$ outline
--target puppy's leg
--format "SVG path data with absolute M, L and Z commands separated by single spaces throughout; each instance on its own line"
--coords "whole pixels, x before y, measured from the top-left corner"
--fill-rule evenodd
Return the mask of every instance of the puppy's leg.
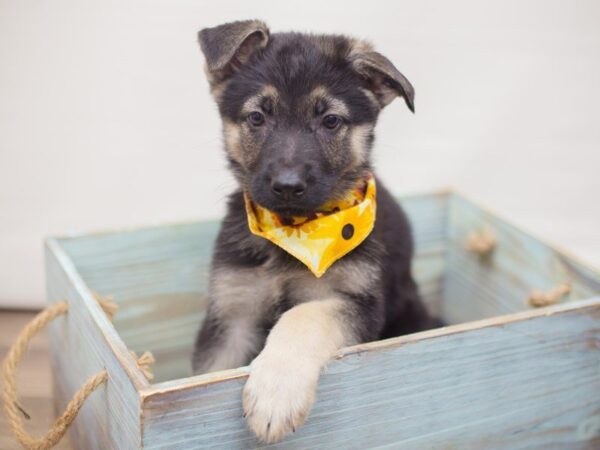
M 333 298 L 325 300 L 311 301 L 297 305 L 283 314 L 270 332 L 264 349 L 251 364 L 251 372 L 243 392 L 243 407 L 249 425 L 258 437 L 265 442 L 275 442 L 302 425 L 314 402 L 316 388 L 320 372 L 329 359 L 343 346 L 352 344 L 355 340 L 349 327 L 344 322 L 344 306 L 348 306 L 344 300 Z
M 213 269 L 210 281 L 210 302 L 207 314 L 197 339 L 193 360 L 193 367 L 196 374 L 245 366 L 255 357 L 263 346 L 265 341 L 264 321 L 264 313 L 273 302 L 272 297 L 278 292 L 271 277 L 266 277 L 259 267 L 240 268 L 222 265 Z
M 248 364 L 260 349 L 264 340 L 263 335 L 253 322 L 242 318 L 238 320 L 220 318 L 209 312 L 197 337 L 193 360 L 193 372 L 197 374 L 240 367 Z
M 259 268 L 240 268 L 220 266 L 211 273 L 210 302 L 206 318 L 198 335 L 193 360 L 193 368 L 195 374 L 238 367 L 246 365 L 256 356 L 264 344 L 265 338 L 264 327 L 260 325 L 264 320 L 263 313 L 270 301 L 269 294 L 277 290 L 272 287 L 271 278 L 261 276 Z

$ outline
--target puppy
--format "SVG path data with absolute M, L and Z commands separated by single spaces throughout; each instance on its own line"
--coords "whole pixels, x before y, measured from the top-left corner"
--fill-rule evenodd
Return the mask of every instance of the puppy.
M 303 424 L 314 402 L 317 383 L 322 368 L 341 347 L 423 330 L 436 325 L 420 300 L 411 272 L 413 245 L 407 217 L 381 182 L 377 180 L 377 204 L 374 228 L 362 243 L 333 264 L 320 278 L 298 260 L 267 239 L 250 233 L 244 196 L 280 217 L 309 216 L 329 201 L 342 198 L 372 169 L 370 160 L 374 129 L 380 111 L 396 97 L 402 97 L 410 110 L 414 111 L 414 90 L 409 82 L 386 57 L 375 51 L 368 43 L 342 36 L 289 33 L 271 34 L 263 22 L 255 20 L 235 22 L 199 31 L 199 41 L 205 57 L 208 80 L 222 119 L 226 157 L 240 188 L 229 197 L 227 213 L 217 239 L 210 276 L 208 313 L 197 337 L 193 361 L 195 374 L 250 365 L 250 374 L 243 391 L 243 409 L 249 426 L 263 442 L 276 442 Z

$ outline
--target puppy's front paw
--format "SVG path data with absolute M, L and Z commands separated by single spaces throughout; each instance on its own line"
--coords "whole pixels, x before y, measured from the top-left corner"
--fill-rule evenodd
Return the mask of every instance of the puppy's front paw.
M 295 430 L 303 424 L 314 402 L 319 370 L 318 364 L 305 363 L 301 365 L 290 361 L 293 355 L 286 358 L 271 356 L 263 352 L 252 362 L 250 375 L 243 391 L 243 409 L 249 426 L 260 440 L 269 443 L 277 442 Z

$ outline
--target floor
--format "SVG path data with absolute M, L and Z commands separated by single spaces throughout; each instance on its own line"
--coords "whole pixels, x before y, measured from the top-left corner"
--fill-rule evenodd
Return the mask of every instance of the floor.
M 53 422 L 53 416 L 52 387 L 50 365 L 47 357 L 48 345 L 44 334 L 42 333 L 32 341 L 27 355 L 21 363 L 18 375 L 19 399 L 21 405 L 27 413 L 31 416 L 30 420 L 25 421 L 27 430 L 34 436 L 41 436 L 47 431 Z M 0 359 L 3 360 L 10 346 L 21 329 L 36 314 L 31 312 L 0 311 Z M 0 450 L 16 450 L 21 448 L 10 431 L 2 408 L 0 415 Z M 55 449 L 66 450 L 72 449 L 66 436 Z M 2 391 L 2 382 L 0 378 L 0 391 Z

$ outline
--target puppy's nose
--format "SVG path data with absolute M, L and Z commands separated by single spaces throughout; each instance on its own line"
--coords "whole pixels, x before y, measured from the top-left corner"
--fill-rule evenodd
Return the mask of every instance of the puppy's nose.
M 301 197 L 305 193 L 306 187 L 306 183 L 299 173 L 293 170 L 284 170 L 279 173 L 272 179 L 271 186 L 271 190 L 276 196 L 286 200 L 289 200 L 293 198 Z

